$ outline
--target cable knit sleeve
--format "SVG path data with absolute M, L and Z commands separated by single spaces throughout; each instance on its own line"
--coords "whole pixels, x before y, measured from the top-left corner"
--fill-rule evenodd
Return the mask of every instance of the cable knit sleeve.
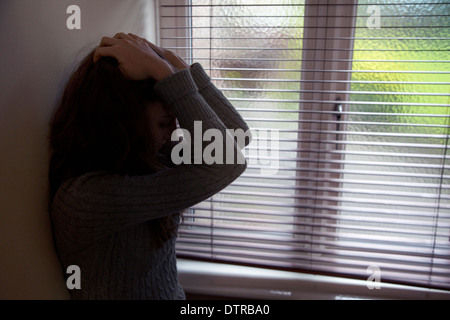
M 59 238 L 74 243 L 88 243 L 123 228 L 178 212 L 208 198 L 227 186 L 245 171 L 246 165 L 245 160 L 231 164 L 204 164 L 181 164 L 150 175 L 138 176 L 111 174 L 104 172 L 91 172 L 65 182 L 57 192 L 52 205 L 52 219 L 60 233 Z M 232 138 L 226 132 L 227 127 L 209 104 L 216 100 L 212 99 L 208 101 L 202 96 L 189 70 L 185 69 L 157 83 L 154 89 L 164 102 L 170 106 L 178 119 L 181 127 L 194 135 L 194 121 L 202 121 L 202 133 L 209 129 L 220 130 L 223 138 L 223 146 L 233 145 L 233 152 L 243 160 L 243 155 Z M 223 106 L 216 106 L 225 119 L 233 119 L 235 115 L 229 116 L 228 113 L 234 113 L 231 109 L 226 110 Z
M 241 129 L 244 132 L 242 133 L 244 139 L 236 139 L 241 149 L 243 148 L 251 142 L 252 136 L 247 124 L 227 98 L 223 94 L 212 82 L 210 78 L 199 63 L 194 63 L 190 68 L 192 76 L 197 85 L 202 96 L 225 125 L 228 129 L 235 130 Z

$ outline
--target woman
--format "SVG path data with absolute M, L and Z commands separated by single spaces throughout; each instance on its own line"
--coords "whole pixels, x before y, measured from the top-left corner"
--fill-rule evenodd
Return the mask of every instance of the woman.
M 201 121 L 203 131 L 214 129 L 221 131 L 224 147 L 231 142 L 238 157 L 243 158 L 240 148 L 226 132 L 227 128 L 248 130 L 247 125 L 229 102 L 212 83 L 199 64 L 188 65 L 176 55 L 132 34 L 119 33 L 114 38 L 104 37 L 98 48 L 89 54 L 69 80 L 51 124 L 50 143 L 52 152 L 49 171 L 50 189 L 50 210 L 56 246 L 64 270 L 71 265 L 79 266 L 81 273 L 81 289 L 71 289 L 72 299 L 185 299 L 185 294 L 178 281 L 176 264 L 175 241 L 181 211 L 214 195 L 242 174 L 246 167 L 241 161 L 231 164 L 188 164 L 172 165 L 170 159 L 171 136 L 177 119 L 180 126 L 194 136 L 194 121 Z

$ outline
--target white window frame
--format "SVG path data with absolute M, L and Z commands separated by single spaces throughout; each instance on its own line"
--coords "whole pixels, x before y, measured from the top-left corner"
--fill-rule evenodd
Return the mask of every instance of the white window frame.
M 236 298 L 241 299 L 284 300 L 354 300 L 381 299 L 446 300 L 450 299 L 450 292 L 441 290 L 422 288 L 396 284 L 380 283 L 379 289 L 369 289 L 373 282 L 337 277 L 292 272 L 235 265 L 178 259 L 178 270 L 180 283 L 188 295 L 202 297 Z

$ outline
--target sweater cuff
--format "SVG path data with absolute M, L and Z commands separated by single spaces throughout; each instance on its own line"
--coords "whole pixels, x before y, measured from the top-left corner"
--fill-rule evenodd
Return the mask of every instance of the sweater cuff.
M 163 79 L 155 84 L 154 89 L 160 98 L 167 104 L 171 106 L 175 104 L 177 100 L 179 100 L 188 95 L 198 91 L 197 85 L 195 83 L 188 69 L 183 69 Z
M 162 80 L 155 84 L 154 90 L 164 103 L 171 107 L 177 117 L 181 120 L 180 117 L 187 121 L 204 120 L 212 118 L 216 116 L 215 114 L 200 94 L 196 84 L 193 79 L 189 69 L 183 69 Z
M 211 84 L 211 80 L 210 78 L 204 70 L 201 64 L 197 63 L 195 63 L 190 67 L 191 74 L 194 80 L 200 91 L 210 84 Z

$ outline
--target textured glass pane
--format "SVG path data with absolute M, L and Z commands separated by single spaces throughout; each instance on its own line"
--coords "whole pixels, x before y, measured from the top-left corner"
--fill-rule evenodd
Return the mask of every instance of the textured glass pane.
M 450 177 L 448 168 L 449 160 L 444 158 L 448 151 L 450 108 L 449 104 L 450 84 L 450 27 L 448 17 L 450 5 L 443 1 L 437 1 L 433 4 L 412 0 L 405 3 L 401 1 L 377 1 L 376 7 L 380 12 L 379 28 L 369 28 L 367 22 L 371 19 L 368 5 L 373 5 L 374 1 L 359 0 L 357 26 L 355 36 L 352 71 L 351 102 L 347 107 L 346 131 L 355 133 L 346 135 L 345 171 L 352 172 L 344 175 L 342 188 L 349 191 L 341 194 L 342 201 L 343 237 L 355 232 L 345 228 L 352 226 L 368 226 L 374 229 L 379 228 L 379 232 L 362 233 L 360 237 L 384 236 L 387 241 L 413 243 L 419 247 L 428 247 L 431 251 L 438 244 L 440 256 L 450 255 L 449 228 L 450 207 L 449 203 Z M 385 222 L 374 224 L 371 219 L 376 216 L 385 218 Z M 373 263 L 388 267 L 389 263 L 374 259 Z M 345 218 L 359 216 L 359 221 L 346 222 Z

